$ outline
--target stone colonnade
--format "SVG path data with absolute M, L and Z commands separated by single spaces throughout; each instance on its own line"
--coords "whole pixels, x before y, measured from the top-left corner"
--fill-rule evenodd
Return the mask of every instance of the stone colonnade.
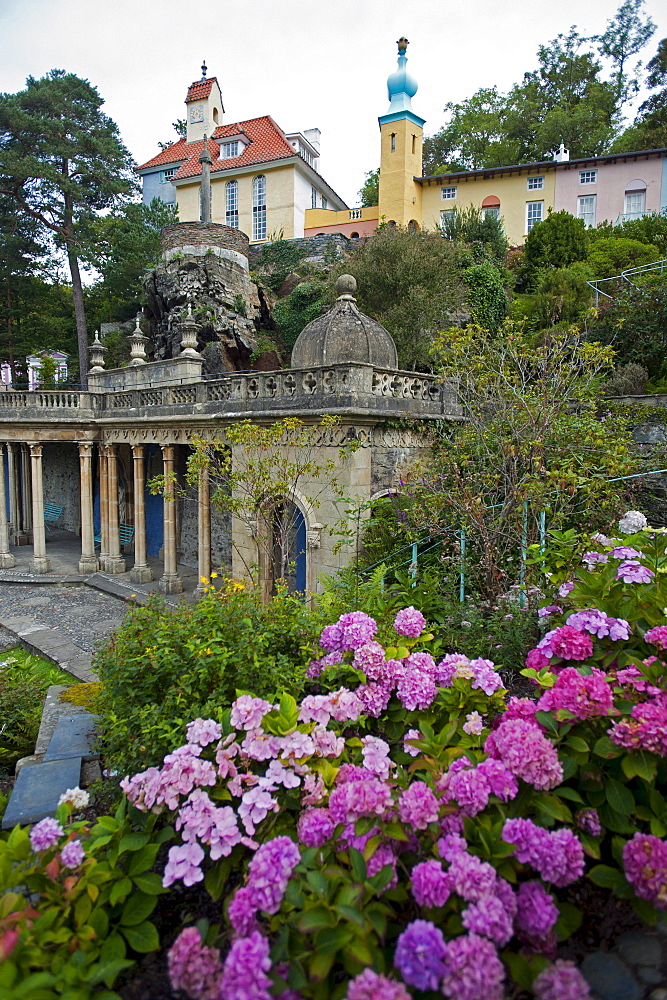
M 51 572 L 51 562 L 47 556 L 43 479 L 43 444 L 48 442 L 15 443 L 7 441 L 0 456 L 0 498 L 9 497 L 9 519 L 6 502 L 0 502 L 0 569 L 15 566 L 15 558 L 10 549 L 10 542 L 16 545 L 32 542 L 33 550 L 30 568 L 35 575 Z M 84 575 L 100 571 L 111 574 L 125 573 L 127 568 L 122 551 L 118 474 L 118 443 L 97 443 L 98 453 L 100 512 L 100 535 L 95 539 L 93 498 L 94 492 L 93 451 L 96 443 L 89 441 L 78 442 L 81 549 L 79 572 Z M 183 583 L 178 573 L 178 558 L 175 482 L 178 444 L 161 444 L 165 478 L 163 526 L 163 574 L 158 584 L 160 590 L 168 595 L 183 592 Z M 131 581 L 145 584 L 153 579 L 153 572 L 147 563 L 145 492 L 146 444 L 132 444 L 134 509 L 134 563 L 130 571 Z M 207 473 L 200 473 L 198 490 L 198 564 L 199 590 L 203 590 L 202 577 L 211 578 L 211 527 L 209 483 Z M 5 484 L 4 450 L 7 454 L 8 483 Z

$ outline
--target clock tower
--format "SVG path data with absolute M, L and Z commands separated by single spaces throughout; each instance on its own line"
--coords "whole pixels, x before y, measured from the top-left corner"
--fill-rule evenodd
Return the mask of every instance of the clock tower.
M 218 126 L 222 124 L 224 111 L 220 89 L 216 77 L 207 78 L 206 74 L 207 68 L 205 62 L 202 66 L 202 78 L 190 85 L 186 98 L 186 120 L 187 126 L 186 139 L 188 143 L 202 140 L 205 134 L 210 137 Z

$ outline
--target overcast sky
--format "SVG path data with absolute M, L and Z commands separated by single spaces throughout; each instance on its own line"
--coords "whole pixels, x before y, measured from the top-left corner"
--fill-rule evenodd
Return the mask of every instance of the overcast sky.
M 464 99 L 485 85 L 505 90 L 536 65 L 536 49 L 575 23 L 583 36 L 602 32 L 621 0 L 560 0 L 559 4 L 522 0 L 481 0 L 451 5 L 441 0 L 420 0 L 411 4 L 394 0 L 232 0 L 25 0 L 0 0 L 0 92 L 22 90 L 27 76 L 39 77 L 56 67 L 89 79 L 105 99 L 105 111 L 116 121 L 124 141 L 139 164 L 158 152 L 157 142 L 176 139 L 170 123 L 183 116 L 187 85 L 200 77 L 202 59 L 220 83 L 225 109 L 224 121 L 230 123 L 270 113 L 286 132 L 318 127 L 322 130 L 322 172 L 327 181 L 352 206 L 365 173 L 379 164 L 378 116 L 387 112 L 386 78 L 396 65 L 396 40 L 403 34 L 409 39 L 409 69 L 420 85 L 412 109 L 426 120 L 425 134 L 433 134 L 443 123 L 443 104 Z M 658 41 L 667 34 L 667 8 L 663 0 L 647 0 L 646 10 L 659 27 L 642 55 L 644 63 L 655 54 Z

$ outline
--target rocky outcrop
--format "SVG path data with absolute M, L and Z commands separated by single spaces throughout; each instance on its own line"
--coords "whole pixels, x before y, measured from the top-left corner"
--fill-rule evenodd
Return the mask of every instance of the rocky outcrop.
M 210 372 L 243 370 L 252 367 L 251 356 L 257 349 L 261 317 L 261 310 L 257 287 L 242 267 L 213 253 L 199 255 L 183 253 L 173 256 L 161 264 L 144 279 L 144 286 L 147 302 L 145 310 L 151 326 L 150 332 L 156 360 L 177 357 L 181 349 L 179 324 L 187 309 L 188 301 L 192 302 L 193 316 L 200 327 L 197 348 L 207 358 L 207 368 Z

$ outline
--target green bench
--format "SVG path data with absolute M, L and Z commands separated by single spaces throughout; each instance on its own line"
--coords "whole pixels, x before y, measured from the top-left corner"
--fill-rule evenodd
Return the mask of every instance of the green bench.
M 135 529 L 133 525 L 122 523 L 119 526 L 119 532 L 121 548 L 132 545 L 134 540 Z M 94 535 L 94 541 L 96 546 L 101 546 L 101 533 Z
M 47 530 L 53 530 L 58 521 L 61 519 L 63 512 L 63 506 L 48 503 L 44 503 L 43 508 L 44 522 Z

